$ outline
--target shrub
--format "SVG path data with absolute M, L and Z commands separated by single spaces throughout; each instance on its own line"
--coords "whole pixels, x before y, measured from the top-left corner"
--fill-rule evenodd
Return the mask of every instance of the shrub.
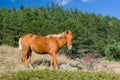
M 105 50 L 104 52 L 106 56 L 107 59 L 110 60 L 120 60 L 120 45 L 119 47 L 118 43 L 116 43 L 112 44 L 108 45 L 108 46 Z
M 111 73 L 99 72 L 90 72 L 74 71 L 56 71 L 54 70 L 50 71 L 52 70 L 48 70 L 44 69 L 46 70 L 40 70 L 36 71 L 34 70 L 24 71 L 20 71 L 15 74 L 13 73 L 8 75 L 4 75 L 0 77 L 0 80 L 120 80 L 120 76 L 116 74 Z

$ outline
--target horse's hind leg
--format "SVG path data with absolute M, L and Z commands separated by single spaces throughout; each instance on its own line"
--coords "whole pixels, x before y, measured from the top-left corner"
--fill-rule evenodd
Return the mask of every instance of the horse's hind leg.
M 22 54 L 21 59 L 23 67 L 25 66 L 25 61 L 27 54 L 29 50 L 27 48 L 26 50 L 22 50 Z
M 31 59 L 32 51 L 30 49 L 29 52 L 27 54 L 27 58 L 28 64 L 31 69 L 33 69 L 32 65 L 31 64 Z

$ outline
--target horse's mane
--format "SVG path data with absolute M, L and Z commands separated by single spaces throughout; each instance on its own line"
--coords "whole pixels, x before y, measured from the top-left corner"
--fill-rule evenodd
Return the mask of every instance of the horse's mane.
M 71 31 L 64 31 L 64 32 L 57 34 L 50 34 L 45 37 L 49 37 L 48 38 L 50 37 L 61 38 L 65 37 L 64 36 L 64 34 L 71 33 Z
M 50 37 L 61 38 L 64 36 L 64 31 L 63 33 L 55 34 L 50 34 L 45 37 L 49 37 L 48 38 Z

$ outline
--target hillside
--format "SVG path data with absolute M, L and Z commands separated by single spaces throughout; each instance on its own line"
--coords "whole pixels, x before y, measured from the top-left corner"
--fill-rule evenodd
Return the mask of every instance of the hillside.
M 31 33 L 44 36 L 46 35 L 53 34 L 57 34 L 62 32 L 66 30 L 71 30 L 74 34 L 73 45 L 73 49 L 70 51 L 68 51 L 65 45 L 58 53 L 57 57 L 59 65 L 59 69 L 61 75 L 65 73 L 66 70 L 69 74 L 69 70 L 74 72 L 70 75 L 77 73 L 73 71 L 76 71 L 81 72 L 85 73 L 84 77 L 87 73 L 91 75 L 93 71 L 94 75 L 98 74 L 98 77 L 102 76 L 107 77 L 103 74 L 107 75 L 108 80 L 109 80 L 109 78 L 117 80 L 116 77 L 112 76 L 112 77 L 113 78 L 109 77 L 109 72 L 111 76 L 112 75 L 120 74 L 120 63 L 114 61 L 120 61 L 120 30 L 120 20 L 114 17 L 107 16 L 103 16 L 100 14 L 89 13 L 85 13 L 76 9 L 66 10 L 63 9 L 63 8 L 56 5 L 52 5 L 51 7 L 47 6 L 46 8 L 42 7 L 37 8 L 33 6 L 34 7 L 25 7 L 21 5 L 19 9 L 17 11 L 15 7 L 14 7 L 10 10 L 3 8 L 0 9 L 0 66 L 0 75 L 2 75 L 7 74 L 9 77 L 9 74 L 13 74 L 15 73 L 20 77 L 19 73 L 27 74 L 29 74 L 29 70 L 31 72 L 26 63 L 25 68 L 22 73 L 21 70 L 22 66 L 21 65 L 21 51 L 19 51 L 17 47 L 18 45 L 18 40 L 22 35 L 27 33 Z M 48 55 L 40 55 L 33 53 L 32 56 L 32 64 L 34 68 L 33 73 L 36 73 L 36 71 L 43 71 L 43 73 L 50 73 L 59 75 L 59 72 L 55 71 L 50 71 L 50 56 Z M 65 75 L 71 76 L 66 73 Z M 33 74 L 31 73 L 31 74 L 27 76 L 29 76 Z

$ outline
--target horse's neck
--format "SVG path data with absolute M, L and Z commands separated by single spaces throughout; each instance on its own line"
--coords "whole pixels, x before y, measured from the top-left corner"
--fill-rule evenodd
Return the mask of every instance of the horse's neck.
M 65 38 L 64 37 L 62 38 L 58 38 L 57 40 L 59 44 L 59 47 L 61 47 L 67 43 L 65 42 L 67 42 Z

